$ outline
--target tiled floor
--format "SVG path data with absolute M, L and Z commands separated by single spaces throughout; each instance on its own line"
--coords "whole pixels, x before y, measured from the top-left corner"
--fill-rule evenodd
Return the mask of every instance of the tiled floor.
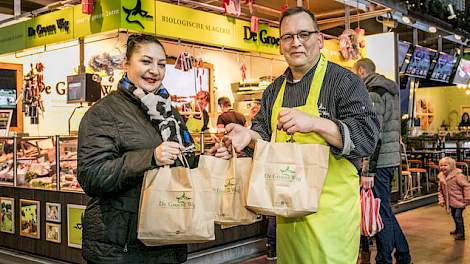
M 449 233 L 454 229 L 454 225 L 451 216 L 446 214 L 445 209 L 435 205 L 420 208 L 397 215 L 398 220 L 407 237 L 409 243 L 414 264 L 470 264 L 470 227 L 470 208 L 464 211 L 464 219 L 467 229 L 467 241 L 455 241 Z M 257 258 L 242 262 L 244 264 L 256 264 L 273 263 L 266 260 L 264 255 Z M 370 262 L 375 264 L 375 261 Z

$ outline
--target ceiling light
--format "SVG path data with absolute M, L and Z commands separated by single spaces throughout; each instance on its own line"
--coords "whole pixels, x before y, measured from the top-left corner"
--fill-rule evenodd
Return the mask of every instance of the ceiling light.
M 433 26 L 430 26 L 428 29 L 429 32 L 432 33 L 436 33 L 437 32 L 437 28 Z
M 403 22 L 407 24 L 411 24 L 411 19 L 407 16 L 403 16 L 402 19 Z

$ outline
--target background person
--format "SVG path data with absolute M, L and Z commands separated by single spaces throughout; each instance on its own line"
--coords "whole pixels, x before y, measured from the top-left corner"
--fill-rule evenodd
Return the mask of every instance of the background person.
M 464 226 L 463 211 L 467 205 L 470 205 L 470 185 L 460 169 L 457 169 L 455 160 L 449 157 L 444 157 L 439 162 L 440 173 L 438 174 L 439 184 L 438 202 L 440 206 L 446 206 L 447 211 L 451 212 L 455 225 L 455 230 L 450 232 L 451 235 L 455 235 L 455 240 L 465 240 L 465 231 Z
M 374 109 L 378 117 L 381 126 L 379 143 L 376 148 L 375 155 L 368 161 L 369 168 L 364 169 L 361 179 L 361 186 L 364 188 L 373 188 L 375 197 L 381 198 L 380 208 L 379 212 L 384 225 L 384 229 L 376 235 L 377 247 L 376 263 L 392 263 L 392 253 L 395 248 L 395 258 L 399 264 L 411 262 L 411 258 L 408 243 L 392 210 L 390 201 L 391 185 L 395 172 L 401 164 L 400 147 L 400 135 L 401 131 L 399 89 L 398 85 L 394 82 L 375 72 L 376 68 L 374 62 L 366 57 L 357 61 L 353 67 L 353 71 L 364 81 L 374 105 Z
M 462 115 L 461 120 L 459 124 L 459 128 L 468 127 L 470 127 L 470 115 L 466 112 L 465 111 Z
M 218 100 L 218 104 L 222 112 L 218 117 L 217 122 L 217 126 L 218 130 L 223 131 L 226 125 L 230 124 L 231 123 L 235 123 L 244 126 L 246 125 L 246 120 L 243 114 L 234 110 L 232 107 L 232 103 L 228 97 L 220 97 Z

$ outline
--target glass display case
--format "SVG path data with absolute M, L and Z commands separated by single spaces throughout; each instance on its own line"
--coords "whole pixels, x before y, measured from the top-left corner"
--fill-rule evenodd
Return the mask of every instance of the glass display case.
M 0 137 L 0 185 L 7 186 L 63 191 L 83 192 L 77 180 L 77 136 L 45 136 L 41 137 Z M 58 179 L 57 175 L 61 176 Z
M 13 138 L 14 153 L 16 169 L 16 186 L 20 186 L 33 188 L 50 189 L 55 189 L 57 185 L 56 172 L 56 161 L 55 140 L 53 136 L 49 136 L 47 137 L 17 137 Z
M 14 142 L 14 138 L 8 137 L 0 137 L 0 185 L 14 185 L 14 147 L 13 149 Z
M 78 142 L 76 136 L 57 136 L 57 149 L 59 164 L 58 169 L 60 177 L 59 182 L 60 190 L 65 191 L 74 191 L 83 192 L 77 180 L 77 146 Z

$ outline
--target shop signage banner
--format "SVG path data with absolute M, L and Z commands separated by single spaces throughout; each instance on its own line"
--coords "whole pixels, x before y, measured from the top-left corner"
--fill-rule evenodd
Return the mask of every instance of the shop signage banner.
M 156 1 L 156 8 L 155 18 L 156 28 L 156 34 L 171 38 L 180 39 L 213 45 L 245 50 L 274 54 L 279 54 L 279 33 L 277 28 L 266 26 L 268 25 L 260 25 L 258 33 L 251 33 L 249 30 L 250 24 L 249 22 L 229 17 L 196 10 L 189 8 Z
M 121 0 L 121 23 L 120 27 L 134 31 L 155 34 L 155 0 Z
M 74 26 L 73 13 L 73 8 L 67 8 L 65 9 L 53 12 L 33 18 L 32 20 L 26 21 L 25 25 L 26 41 L 26 47 L 32 47 L 47 44 L 65 41 L 73 39 Z
M 12 52 L 25 48 L 25 22 L 14 24 L 0 29 L 0 49 L 1 53 L 5 53 Z
M 108 31 L 118 29 L 120 25 L 121 15 L 121 8 L 120 1 L 114 0 L 97 0 L 94 6 L 93 13 L 90 15 L 82 13 L 82 5 L 80 4 L 74 6 L 74 38 L 77 38 L 89 35 Z

